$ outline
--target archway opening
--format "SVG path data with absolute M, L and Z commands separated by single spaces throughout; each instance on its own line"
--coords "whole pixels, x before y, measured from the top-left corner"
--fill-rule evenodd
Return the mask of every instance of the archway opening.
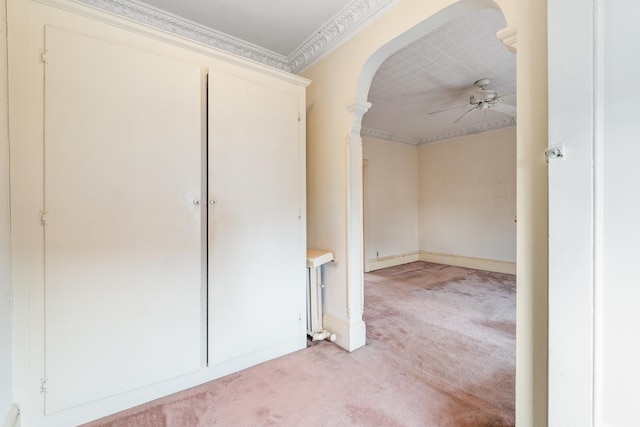
M 378 306 L 365 305 L 365 318 L 371 338 L 402 349 L 434 343 L 433 338 L 421 333 L 424 329 L 443 328 L 449 330 L 448 342 L 436 341 L 448 348 L 422 362 L 432 378 L 437 377 L 451 385 L 453 372 L 446 373 L 445 364 L 453 371 L 474 365 L 454 337 L 459 332 L 460 344 L 472 333 L 494 335 L 469 354 L 496 352 L 505 357 L 495 369 L 493 378 L 501 384 L 491 384 L 481 377 L 472 381 L 477 390 L 502 391 L 489 398 L 503 403 L 504 416 L 513 420 L 515 416 L 515 222 L 515 115 L 494 111 L 492 105 L 484 106 L 472 103 L 483 96 L 498 97 L 500 103 L 515 106 L 515 57 L 508 65 L 495 60 L 491 68 L 473 58 L 464 63 L 464 53 L 456 52 L 448 53 L 460 63 L 460 68 L 437 73 L 427 66 L 437 62 L 432 51 L 423 52 L 425 45 L 434 45 L 429 35 L 441 38 L 443 26 L 452 32 L 473 33 L 477 42 L 483 40 L 472 29 L 481 20 L 504 53 L 513 56 L 495 36 L 497 30 L 505 26 L 500 11 L 483 9 L 448 17 L 449 23 L 429 31 L 420 38 L 406 37 L 409 41 L 392 54 L 386 48 L 382 66 L 372 57 L 363 71 L 359 91 L 372 71 L 366 67 L 381 66 L 374 70 L 366 95 L 355 98 L 369 100 L 374 106 L 352 123 L 351 141 L 358 138 L 364 143 L 361 157 L 351 163 L 353 175 L 361 173 L 368 200 L 363 189 L 358 200 L 362 207 L 363 241 L 361 264 L 365 271 L 380 270 L 370 278 L 378 289 L 370 293 L 363 284 L 362 292 L 372 299 Z M 398 321 L 400 316 L 391 316 L 397 324 L 377 323 L 378 317 L 404 310 L 389 304 L 400 289 L 409 292 L 412 298 L 400 298 L 412 304 L 404 309 L 415 312 L 422 309 L 414 304 L 419 297 L 431 293 L 431 306 L 421 306 L 432 316 L 450 320 L 445 326 L 432 318 L 417 331 L 414 325 Z M 484 312 L 499 299 L 506 303 L 485 319 L 475 316 L 461 320 L 448 304 L 463 306 L 462 300 L 469 302 L 468 311 Z M 411 127 L 410 121 L 402 121 L 401 115 L 427 116 L 431 112 L 438 113 L 430 123 L 431 131 L 416 126 L 403 133 L 403 126 Z M 448 212 L 426 212 L 429 204 L 445 202 L 458 213 L 452 221 Z M 425 180 L 453 180 L 472 171 L 458 186 L 424 185 Z M 432 91 L 429 104 L 417 109 L 424 98 L 412 84 L 421 79 L 428 83 L 422 92 Z M 456 197 L 442 198 L 448 193 L 459 197 L 457 202 L 477 196 L 475 207 L 456 205 Z M 376 207 L 385 211 L 383 215 L 371 215 L 366 205 L 374 198 Z M 438 279 L 417 283 L 416 276 L 425 273 Z M 476 228 L 474 237 L 461 227 L 475 222 Z M 472 271 L 441 264 L 469 265 L 477 267 Z M 491 78 L 492 88 L 476 83 L 487 77 Z M 425 57 L 420 65 L 410 57 L 421 54 Z M 377 112 L 377 101 L 391 101 Z M 495 301 L 488 298 L 477 304 L 488 293 L 494 293 Z M 502 341 L 503 348 L 492 347 L 495 340 Z M 419 76 L 408 83 L 406 74 Z M 394 331 L 401 331 L 392 338 L 386 338 Z M 481 281 L 491 285 L 480 289 Z M 471 369 L 481 376 L 483 369 Z M 489 332 L 491 320 L 496 330 Z M 378 83 L 379 72 L 386 73 Z M 464 164 L 483 165 L 466 168 Z M 443 46 L 430 46 L 441 51 Z M 441 308 L 448 312 L 434 313 Z M 457 40 L 458 47 L 466 42 Z M 353 186 L 351 196 L 357 196 Z M 413 329 L 411 337 L 404 335 Z M 504 425 L 494 420 L 492 425 Z M 441 170 L 433 174 L 439 165 Z M 461 299 L 452 298 L 464 294 Z

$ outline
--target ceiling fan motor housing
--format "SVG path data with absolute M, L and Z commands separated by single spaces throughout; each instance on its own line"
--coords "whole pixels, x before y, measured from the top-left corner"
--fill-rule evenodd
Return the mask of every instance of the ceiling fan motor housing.
M 494 104 L 499 101 L 497 92 L 493 90 L 487 90 L 483 89 L 484 96 L 481 99 L 472 94 L 470 97 L 470 104 L 477 106 L 488 105 L 483 108 L 490 108 Z M 485 80 L 491 80 L 489 79 L 482 79 Z

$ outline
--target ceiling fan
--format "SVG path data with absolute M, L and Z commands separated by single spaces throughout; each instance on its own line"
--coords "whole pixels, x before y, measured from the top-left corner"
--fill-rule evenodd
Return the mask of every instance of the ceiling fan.
M 427 113 L 430 114 L 434 114 L 464 107 L 471 107 L 453 122 L 455 124 L 472 111 L 477 110 L 485 112 L 490 109 L 505 114 L 512 116 L 516 116 L 516 107 L 512 105 L 504 103 L 502 97 L 494 90 L 486 88 L 491 84 L 491 78 L 482 78 L 473 83 L 477 90 L 477 94 L 471 94 L 468 104 L 461 105 Z

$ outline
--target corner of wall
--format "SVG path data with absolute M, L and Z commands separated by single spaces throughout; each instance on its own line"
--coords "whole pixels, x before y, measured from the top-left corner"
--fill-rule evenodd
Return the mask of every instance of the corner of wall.
M 323 326 L 329 331 L 337 335 L 335 343 L 346 350 L 350 352 L 354 351 L 362 347 L 366 344 L 366 327 L 365 322 L 361 320 L 353 322 L 345 321 L 324 312 L 323 317 Z

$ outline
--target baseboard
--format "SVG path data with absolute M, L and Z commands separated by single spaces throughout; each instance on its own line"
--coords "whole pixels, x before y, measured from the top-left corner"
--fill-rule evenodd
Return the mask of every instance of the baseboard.
M 211 363 L 209 368 L 216 378 L 220 378 L 228 375 L 251 367 L 256 365 L 306 348 L 307 344 L 307 334 L 305 329 L 304 334 L 286 341 L 280 342 L 266 348 L 262 348 L 253 352 L 239 356 L 229 360 L 217 363 Z
M 419 255 L 419 260 L 423 261 L 456 266 L 494 272 L 512 274 L 516 275 L 516 263 L 506 261 L 469 257 L 456 255 L 442 254 L 421 251 Z
M 366 343 L 366 327 L 365 322 L 361 320 L 354 322 L 345 321 L 324 312 L 323 317 L 323 328 L 336 335 L 336 339 L 335 343 L 346 350 L 351 352 L 365 345 Z
M 418 251 L 413 251 L 406 253 L 370 259 L 365 262 L 365 272 L 368 272 L 390 267 L 406 264 L 412 262 L 418 261 L 420 257 Z
M 6 416 L 2 427 L 20 427 L 20 411 L 18 405 L 12 404 Z

